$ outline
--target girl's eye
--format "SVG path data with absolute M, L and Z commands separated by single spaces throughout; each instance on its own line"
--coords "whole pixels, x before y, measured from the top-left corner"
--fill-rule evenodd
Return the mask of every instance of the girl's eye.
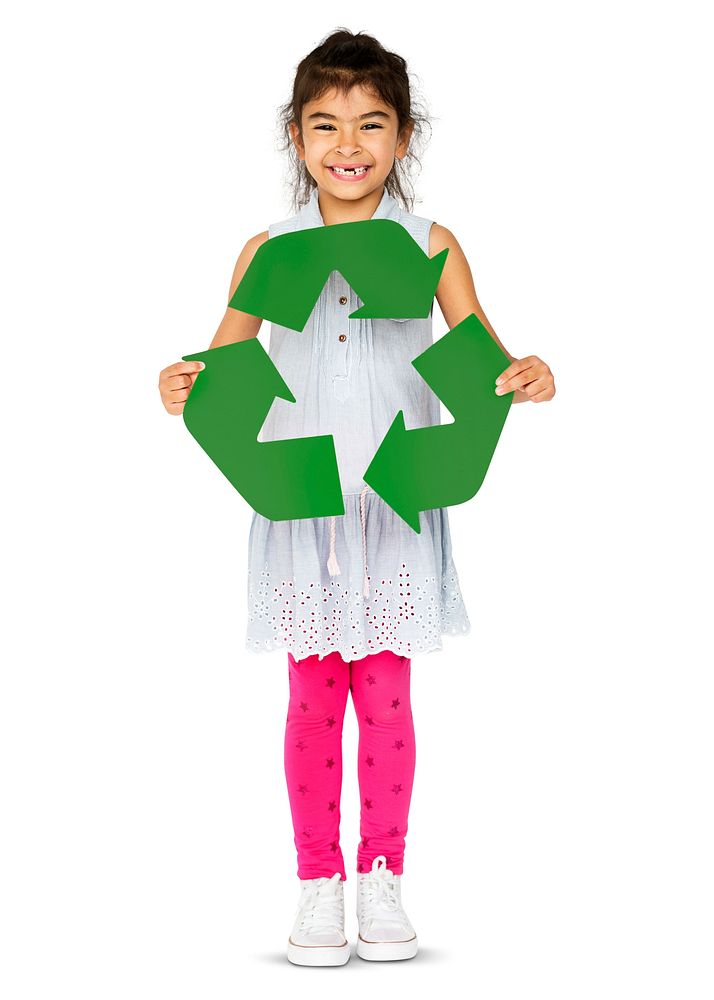
M 376 123 L 365 123 L 365 127 L 368 125 L 374 128 L 382 129 L 382 126 Z M 316 127 L 318 131 L 319 130 L 327 128 L 332 128 L 334 127 L 328 124 L 324 124 Z

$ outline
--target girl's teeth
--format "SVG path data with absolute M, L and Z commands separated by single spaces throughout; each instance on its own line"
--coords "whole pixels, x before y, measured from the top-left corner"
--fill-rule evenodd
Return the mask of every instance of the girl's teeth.
M 342 169 L 335 166 L 331 168 L 337 173 L 353 175 L 356 174 L 361 174 L 365 173 L 368 168 L 346 169 Z

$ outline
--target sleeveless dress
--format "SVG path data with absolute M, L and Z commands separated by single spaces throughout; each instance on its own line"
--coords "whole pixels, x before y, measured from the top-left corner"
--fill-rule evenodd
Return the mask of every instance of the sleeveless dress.
M 246 649 L 258 653 L 287 648 L 297 660 L 316 654 L 319 659 L 336 650 L 347 662 L 387 648 L 406 657 L 442 649 L 442 634 L 465 634 L 471 631 L 453 558 L 447 508 L 420 511 L 420 533 L 416 533 L 361 478 L 400 408 L 408 429 L 441 424 L 439 399 L 413 368 L 410 361 L 432 345 L 432 315 L 425 319 L 348 319 L 363 303 L 337 270 L 332 271 L 302 333 L 271 323 L 269 354 L 297 401 L 275 398 L 258 437 L 259 442 L 327 434 L 333 435 L 345 509 L 343 516 L 273 521 L 253 511 L 248 548 L 248 619 Z M 430 220 L 405 212 L 386 189 L 372 218 L 392 219 L 403 225 L 428 256 Z M 298 214 L 269 226 L 269 237 L 323 225 L 316 188 Z

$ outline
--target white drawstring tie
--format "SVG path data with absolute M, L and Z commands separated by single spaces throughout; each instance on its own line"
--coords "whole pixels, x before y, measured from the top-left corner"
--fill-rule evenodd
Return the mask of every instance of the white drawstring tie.
M 367 569 L 368 569 L 366 549 L 365 498 L 366 494 L 369 490 L 369 486 L 365 486 L 360 494 L 360 515 L 362 531 L 363 555 L 363 567 L 364 571 L 363 582 L 363 593 L 365 597 L 369 597 L 370 591 Z M 335 543 L 336 535 L 336 517 L 332 515 L 330 529 L 330 551 L 327 563 L 327 568 L 330 576 L 340 575 L 341 571 L 337 560 Z
M 341 571 L 337 560 L 335 548 L 335 536 L 336 532 L 335 525 L 335 516 L 331 516 L 330 537 L 330 552 L 327 564 L 328 571 L 331 576 L 339 575 Z

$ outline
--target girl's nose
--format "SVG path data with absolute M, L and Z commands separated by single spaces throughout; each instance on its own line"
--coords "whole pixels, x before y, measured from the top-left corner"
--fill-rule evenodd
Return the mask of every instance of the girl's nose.
M 338 148 L 337 146 L 337 151 L 344 153 L 348 151 L 355 152 L 359 152 L 361 147 L 359 145 L 356 138 L 356 134 L 349 134 L 349 132 L 343 132 L 344 137 L 342 142 Z

